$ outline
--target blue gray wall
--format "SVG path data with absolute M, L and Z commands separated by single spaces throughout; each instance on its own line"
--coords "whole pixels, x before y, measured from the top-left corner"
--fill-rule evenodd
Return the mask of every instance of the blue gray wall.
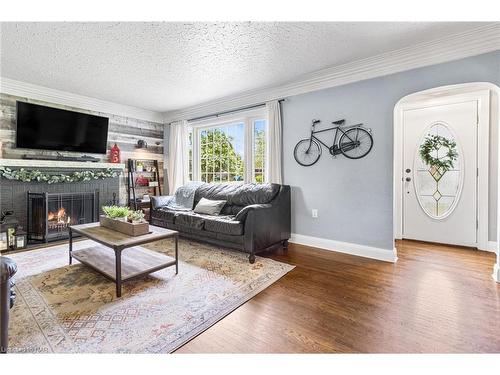
M 500 86 L 500 51 L 372 79 L 292 97 L 282 104 L 283 116 L 283 163 L 284 183 L 292 185 L 292 232 L 309 236 L 367 245 L 392 250 L 393 246 L 392 200 L 393 162 L 393 109 L 398 100 L 409 94 L 427 89 L 446 85 L 470 82 L 489 82 Z M 307 137 L 310 130 L 310 122 L 314 118 L 323 120 L 320 127 L 327 127 L 333 120 L 345 118 L 350 123 L 362 122 L 373 130 L 374 148 L 368 156 L 359 160 L 349 160 L 342 156 L 332 157 L 324 151 L 318 163 L 311 167 L 301 167 L 293 159 L 293 149 L 298 140 Z M 496 238 L 496 180 L 489 185 L 495 189 L 491 194 L 490 209 L 490 241 Z M 319 209 L 319 216 L 316 220 L 310 215 L 313 208 Z M 496 160 L 496 141 L 492 146 L 495 154 L 490 160 Z

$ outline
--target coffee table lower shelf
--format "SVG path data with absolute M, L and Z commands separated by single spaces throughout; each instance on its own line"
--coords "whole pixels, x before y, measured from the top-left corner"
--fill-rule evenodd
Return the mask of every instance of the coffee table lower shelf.
M 171 266 L 175 266 L 176 262 L 174 258 L 165 255 L 139 246 L 123 249 L 121 257 L 121 281 L 125 281 L 149 274 Z M 72 257 L 82 263 L 92 268 L 111 280 L 116 281 L 116 260 L 114 250 L 95 243 L 95 246 L 72 251 Z

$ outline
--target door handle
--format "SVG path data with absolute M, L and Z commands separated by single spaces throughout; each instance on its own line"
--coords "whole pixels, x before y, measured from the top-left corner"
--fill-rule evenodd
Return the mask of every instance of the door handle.
M 411 169 L 407 168 L 405 171 L 406 173 L 410 173 L 411 171 Z
M 408 183 L 409 181 L 410 183 L 411 179 L 410 177 L 406 177 L 405 179 Z

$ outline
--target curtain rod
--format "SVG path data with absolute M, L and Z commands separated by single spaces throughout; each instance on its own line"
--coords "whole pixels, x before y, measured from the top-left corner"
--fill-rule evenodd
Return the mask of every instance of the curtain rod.
M 266 103 L 262 103 L 254 105 L 245 107 L 243 107 L 238 109 L 221 112 L 203 116 L 198 117 L 189 119 L 187 121 L 189 122 L 196 121 L 212 117 L 219 117 L 223 115 L 240 112 L 243 111 L 262 107 L 266 105 Z M 278 102 L 282 102 L 286 100 L 287 99 L 282 99 L 278 100 Z

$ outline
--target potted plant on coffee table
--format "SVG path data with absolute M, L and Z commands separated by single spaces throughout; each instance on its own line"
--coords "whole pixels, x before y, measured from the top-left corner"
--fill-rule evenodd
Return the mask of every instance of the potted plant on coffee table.
M 130 211 L 129 215 L 128 216 L 128 221 L 134 224 L 144 223 L 145 221 L 145 215 L 143 211 L 142 210 L 138 210 L 136 211 Z
M 144 220 L 144 213 L 141 211 L 131 211 L 128 207 L 116 206 L 104 206 L 102 209 L 105 215 L 100 215 L 100 225 L 107 228 L 132 236 L 137 236 L 149 233 L 149 223 Z
M 127 218 L 131 211 L 128 207 L 118 206 L 114 205 L 112 206 L 103 206 L 102 209 L 105 214 L 107 218 L 124 221 L 127 221 Z

